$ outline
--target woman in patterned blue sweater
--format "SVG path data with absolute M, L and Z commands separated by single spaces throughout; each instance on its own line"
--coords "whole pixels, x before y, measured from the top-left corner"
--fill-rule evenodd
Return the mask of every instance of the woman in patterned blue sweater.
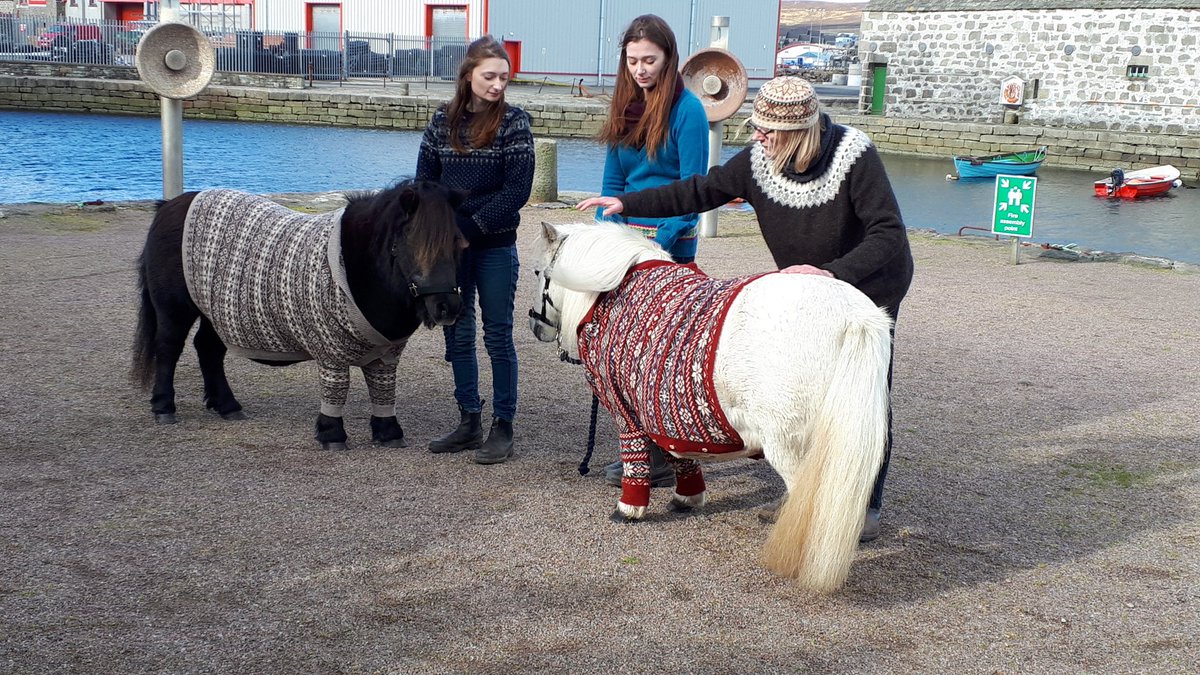
M 448 434 L 431 442 L 429 448 L 434 454 L 474 449 L 473 461 L 484 465 L 505 462 L 513 453 L 513 423 L 517 405 L 518 367 L 513 337 L 513 314 L 519 264 L 515 242 L 520 210 L 529 199 L 534 168 L 534 146 L 529 115 L 503 100 L 510 75 L 510 64 L 504 47 L 489 35 L 470 44 L 460 69 L 454 98 L 436 111 L 425 131 L 419 151 L 416 178 L 436 180 L 467 195 L 458 211 L 458 224 L 469 244 L 464 253 L 459 276 L 464 311 L 455 324 L 445 328 L 446 360 L 452 364 L 455 383 L 454 395 L 460 410 L 460 424 Z M 476 356 L 475 298 L 477 294 L 484 342 L 493 373 L 493 421 L 486 441 L 483 437 L 481 418 L 483 402 L 479 394 L 479 368 Z

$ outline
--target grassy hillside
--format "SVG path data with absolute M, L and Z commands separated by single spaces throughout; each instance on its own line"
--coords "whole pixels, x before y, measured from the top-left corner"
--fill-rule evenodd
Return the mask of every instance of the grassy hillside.
M 858 32 L 863 10 L 867 6 L 867 1 L 852 3 L 833 3 L 814 0 L 783 0 L 781 6 L 780 26 L 781 32 L 785 33 L 789 30 L 798 30 L 807 31 L 809 27 L 826 32 Z

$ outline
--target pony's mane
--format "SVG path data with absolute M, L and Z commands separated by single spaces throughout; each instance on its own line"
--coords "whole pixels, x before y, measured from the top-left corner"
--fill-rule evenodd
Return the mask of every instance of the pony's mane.
M 573 356 L 577 356 L 577 327 L 594 304 L 598 294 L 616 288 L 622 281 L 631 267 L 641 262 L 652 260 L 671 260 L 671 256 L 651 240 L 623 225 L 602 221 L 591 224 L 582 223 L 554 226 L 560 237 L 559 249 L 551 276 L 552 282 L 562 287 L 564 293 L 561 304 L 559 341 L 561 348 Z
M 605 292 L 617 287 L 625 277 L 629 268 L 641 262 L 652 260 L 671 260 L 670 255 L 650 240 L 626 226 L 604 221 L 599 221 L 593 224 L 579 224 L 557 227 L 563 237 L 553 272 L 553 280 L 565 288 L 576 291 Z
M 387 255 L 396 245 L 406 247 L 421 272 L 426 273 L 438 262 L 457 255 L 459 230 L 454 218 L 453 205 L 457 202 L 448 189 L 434 181 L 407 179 L 379 192 L 351 192 L 345 194 L 348 202 L 346 213 L 349 218 L 343 218 L 343 225 L 350 224 L 354 227 L 370 228 L 372 247 L 380 256 Z M 440 205 L 444 208 L 431 208 Z

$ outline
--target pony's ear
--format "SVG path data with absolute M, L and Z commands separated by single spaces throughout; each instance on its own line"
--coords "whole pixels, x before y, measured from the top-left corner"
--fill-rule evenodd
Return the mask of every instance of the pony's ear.
M 419 205 L 420 198 L 416 189 L 410 186 L 406 186 L 398 195 L 398 201 L 407 214 L 411 215 L 416 212 Z
M 541 221 L 542 229 L 542 236 L 545 243 L 550 244 L 554 243 L 558 238 L 558 233 L 554 226 L 546 221 Z

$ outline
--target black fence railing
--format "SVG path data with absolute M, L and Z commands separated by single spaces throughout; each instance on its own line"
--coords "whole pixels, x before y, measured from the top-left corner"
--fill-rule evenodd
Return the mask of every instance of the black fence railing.
M 343 80 L 353 78 L 410 79 L 417 78 L 454 79 L 465 54 L 468 40 L 459 38 L 434 38 L 377 34 L 230 30 L 204 30 L 217 54 L 217 70 L 231 72 L 289 74 L 319 80 Z M 24 16 L 19 24 L 0 15 L 0 60 L 35 61 L 88 64 L 134 65 L 137 45 L 152 22 L 116 23 L 31 22 Z

